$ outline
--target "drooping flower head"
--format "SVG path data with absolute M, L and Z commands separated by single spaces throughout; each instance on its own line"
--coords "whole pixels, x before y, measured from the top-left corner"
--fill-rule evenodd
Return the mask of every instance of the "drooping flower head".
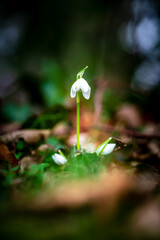
M 82 92 L 82 93 L 84 97 L 84 98 L 89 99 L 90 97 L 91 89 L 89 85 L 85 79 L 83 78 L 82 77 L 85 71 L 88 67 L 87 65 L 86 67 L 77 74 L 77 78 L 76 83 L 75 81 L 71 88 L 70 94 L 72 98 L 76 97 L 77 92 L 83 91 Z

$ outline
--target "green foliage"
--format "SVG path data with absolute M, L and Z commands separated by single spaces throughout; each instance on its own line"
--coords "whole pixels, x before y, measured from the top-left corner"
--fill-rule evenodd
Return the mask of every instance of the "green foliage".
M 61 103 L 59 104 L 63 103 L 64 99 L 64 95 L 62 91 L 60 91 L 60 87 L 59 89 L 54 82 L 50 81 L 46 82 L 43 82 L 41 86 L 43 91 L 43 95 L 46 106 L 52 106 L 54 102 L 55 103 Z
M 19 166 L 15 166 L 17 167 L 13 167 L 11 170 L 12 173 L 16 172 L 19 168 Z
M 17 144 L 16 147 L 16 149 L 20 151 L 21 150 L 23 150 L 24 146 L 24 140 L 22 139 L 20 139 Z
M 17 144 L 16 147 L 16 151 L 15 155 L 18 160 L 23 156 L 23 152 L 22 151 L 24 148 L 25 144 L 23 139 L 20 139 Z
M 29 171 L 26 172 L 26 175 L 30 177 L 31 176 L 37 176 L 45 172 L 44 171 L 48 166 L 49 168 L 49 163 L 42 163 L 40 164 L 34 164 L 30 167 Z
M 31 154 L 31 149 L 34 147 L 32 146 L 29 147 L 25 142 L 24 139 L 19 139 L 19 140 L 16 145 L 16 152 L 14 153 L 18 161 L 19 160 L 24 156 L 27 156 Z
M 103 100 L 103 113 L 104 117 L 108 118 L 109 120 L 112 117 L 118 108 L 123 102 L 123 96 L 122 96 L 118 93 L 117 95 L 117 91 L 114 91 L 110 89 L 107 89 L 107 90 L 104 95 Z
M 40 186 L 42 186 L 43 183 L 45 178 L 45 173 L 46 169 L 51 165 L 48 163 L 42 163 L 40 164 L 34 164 L 27 170 L 25 170 L 23 174 L 25 183 L 26 183 L 26 187 L 25 185 L 26 190 L 27 190 L 32 193 L 34 193 L 34 191 L 39 190 Z
M 52 155 L 56 152 L 51 149 L 50 151 L 44 152 L 41 154 L 45 157 L 43 163 L 39 164 L 33 164 L 28 170 L 26 169 L 22 174 L 26 183 L 26 188 L 30 191 L 33 191 L 37 189 L 38 190 L 40 186 L 44 183 L 46 184 L 51 182 L 52 181 L 55 187 L 60 183 L 67 181 L 65 180 L 81 179 L 85 178 L 94 177 L 103 172 L 106 168 L 107 163 L 109 158 L 97 156 L 97 154 L 95 153 L 85 153 L 87 152 L 79 153 L 75 153 L 73 148 L 71 152 L 71 154 L 66 158 L 68 158 L 68 162 L 64 165 L 58 165 L 53 161 L 52 156 Z M 32 190 L 31 190 L 31 186 L 32 186 Z
M 9 103 L 5 103 L 5 104 L 2 110 L 3 110 L 3 113 L 7 121 L 13 121 L 22 122 L 26 120 L 26 118 L 28 118 L 33 112 L 31 106 L 28 104 L 23 104 L 8 102 Z
M 65 168 L 65 170 L 71 178 L 80 178 L 97 175 L 99 173 L 104 170 L 104 167 L 103 162 L 102 162 L 100 157 L 95 153 L 81 153 L 79 154 L 71 157 L 68 164 Z
M 23 128 L 28 128 L 43 129 L 52 128 L 55 124 L 59 122 L 59 121 L 66 120 L 69 112 L 67 108 L 61 105 L 55 104 L 57 105 L 54 105 L 38 116 L 32 116 L 27 119 L 23 124 Z
M 58 150 L 58 149 L 62 148 L 60 149 L 63 149 L 67 147 L 63 144 L 62 144 L 60 140 L 59 140 L 55 137 L 52 136 L 50 137 L 46 140 L 46 143 L 51 145 Z
M 32 160 L 29 160 L 29 167 L 23 168 L 18 171 L 19 166 L 12 168 L 10 167 L 6 170 L 1 170 L 0 175 L 2 182 L 3 186 L 7 186 L 12 185 L 15 178 L 21 179 L 19 186 L 25 192 L 28 194 L 34 194 L 41 189 L 41 187 L 45 186 L 51 182 L 53 183 L 53 188 L 67 180 L 88 178 L 98 176 L 101 172 L 105 171 L 107 163 L 109 162 L 109 157 L 97 156 L 97 153 L 87 153 L 84 151 L 80 153 L 77 153 L 75 145 L 68 153 L 68 148 L 58 139 L 52 136 L 48 138 L 45 142 L 50 145 L 50 148 L 44 151 L 37 153 L 39 157 L 39 163 L 37 162 L 32 163 Z M 66 164 L 62 165 L 58 165 L 53 161 L 52 156 L 59 149 L 63 149 L 62 151 L 66 156 L 68 160 Z M 26 154 L 26 147 L 24 142 L 21 138 L 16 145 L 16 155 L 17 159 L 19 159 Z
M 48 60 L 42 62 L 41 68 L 40 72 L 42 80 L 43 80 L 40 87 L 46 107 L 47 105 L 48 107 L 58 103 L 61 104 L 64 102 L 65 96 L 64 92 L 65 90 L 65 85 L 62 84 L 63 81 L 64 83 L 65 77 L 65 72 L 63 68 L 56 62 L 48 59 Z
M 3 181 L 0 183 L 4 186 L 8 186 L 8 185 L 12 184 L 13 180 L 15 179 L 17 175 L 16 176 L 16 172 L 19 168 L 19 166 L 18 166 L 11 168 L 11 167 L 10 165 L 9 169 L 1 169 L 0 172 L 0 179 Z

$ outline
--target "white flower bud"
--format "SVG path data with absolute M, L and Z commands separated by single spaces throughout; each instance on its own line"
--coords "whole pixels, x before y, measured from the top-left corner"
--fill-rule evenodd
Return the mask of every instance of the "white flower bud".
M 117 144 L 111 143 L 112 144 L 107 144 L 105 148 L 104 149 L 102 148 L 104 147 L 105 143 L 99 147 L 96 151 L 97 154 L 101 153 L 100 152 L 102 153 L 100 155 L 106 155 L 111 153 L 114 149 L 116 145 Z M 102 152 L 101 151 L 102 149 L 104 150 Z
M 62 165 L 66 163 L 67 161 L 67 159 L 60 154 L 54 153 L 56 154 L 52 155 L 52 158 L 54 162 L 58 165 Z

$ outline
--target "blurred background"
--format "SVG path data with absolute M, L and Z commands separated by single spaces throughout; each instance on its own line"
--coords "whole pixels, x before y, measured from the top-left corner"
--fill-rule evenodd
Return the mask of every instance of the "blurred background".
M 41 132 L 40 139 L 29 143 L 17 135 L 19 143 L 13 139 L 10 149 L 0 142 L 0 161 L 3 155 L 5 161 L 13 160 L 23 168 L 28 168 L 24 174 L 15 173 L 15 168 L 7 170 L 0 165 L 0 182 L 2 186 L 0 193 L 1 231 L 3 239 L 92 239 L 125 239 L 151 239 L 160 240 L 160 164 L 160 150 L 159 139 L 160 123 L 160 0 L 121 0 L 117 1 L 97 0 L 42 0 L 36 1 L 0 0 L 0 135 L 21 128 L 52 128 L 52 137 L 41 142 Z M 84 75 L 92 90 L 89 102 L 82 98 L 81 132 L 84 138 L 90 137 L 89 142 L 95 142 L 97 146 L 110 136 L 114 136 L 117 143 L 115 155 L 111 157 L 113 174 L 105 170 L 107 174 L 97 184 L 97 178 L 88 183 L 79 183 L 62 190 L 54 197 L 56 183 L 61 183 L 60 178 L 66 177 L 64 167 L 53 166 L 50 173 L 43 160 L 49 159 L 53 163 L 51 156 L 59 147 L 67 151 L 66 144 L 71 147 L 76 142 L 72 130 L 76 129 L 74 124 L 76 116 L 75 99 L 70 98 L 70 89 L 76 78 L 76 74 L 88 64 L 88 68 Z M 72 164 L 76 171 L 86 177 L 89 171 L 93 172 L 92 165 L 97 161 L 98 169 L 102 170 L 99 161 L 99 157 L 91 159 L 90 154 L 84 165 Z M 36 193 L 36 187 L 43 191 L 46 186 L 45 181 L 49 183 L 49 190 L 36 198 L 37 202 L 27 202 L 27 187 L 32 192 Z M 99 132 L 92 128 L 88 136 L 89 128 L 93 123 L 97 127 L 97 123 L 107 123 L 110 128 L 101 128 Z M 67 127 L 63 125 L 56 129 L 55 124 L 64 121 L 68 123 Z M 43 199 L 47 201 L 38 208 L 37 203 L 43 203 Z M 88 146 L 81 141 L 82 146 L 89 150 Z M 78 200 L 83 207 L 76 208 Z M 120 171 L 125 164 L 125 174 Z M 62 130 L 67 129 L 65 137 Z M 23 204 L 24 198 L 28 205 Z M 59 135 L 64 141 L 59 141 Z M 36 141 L 40 141 L 39 148 Z M 3 179 L 7 180 L 4 186 Z M 32 137 L 36 135 L 33 130 Z M 12 208 L 12 200 L 15 200 Z M 132 137 L 127 139 L 128 135 Z
M 57 1 L 47 0 L 32 1 L 0 0 L 0 109 L 0 123 L 15 122 L 22 123 L 31 116 L 58 104 L 66 105 L 70 100 L 70 88 L 76 78 L 76 73 L 87 65 L 89 66 L 84 76 L 92 88 L 92 101 L 87 102 L 94 111 L 93 102 L 97 89 L 102 85 L 105 90 L 102 101 L 103 103 L 103 114 L 106 119 L 113 117 L 121 107 L 123 111 L 133 108 L 140 110 L 144 119 L 138 127 L 144 122 L 158 122 L 160 117 L 158 113 L 160 110 L 159 94 L 160 90 L 160 1 L 156 0 L 129 0 L 110 1 L 100 0 L 71 0 L 67 1 L 61 0 Z

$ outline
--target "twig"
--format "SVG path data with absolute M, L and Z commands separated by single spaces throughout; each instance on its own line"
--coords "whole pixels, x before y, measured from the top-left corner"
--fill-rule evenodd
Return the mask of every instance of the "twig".
M 117 129 L 113 126 L 107 125 L 104 125 L 100 126 L 94 126 L 92 127 L 102 131 L 107 131 L 111 132 L 115 131 L 120 134 L 125 134 L 132 137 L 137 138 L 144 139 L 142 138 L 147 139 L 160 139 L 160 134 L 155 134 L 141 133 L 133 130 L 123 129 L 124 130 Z

